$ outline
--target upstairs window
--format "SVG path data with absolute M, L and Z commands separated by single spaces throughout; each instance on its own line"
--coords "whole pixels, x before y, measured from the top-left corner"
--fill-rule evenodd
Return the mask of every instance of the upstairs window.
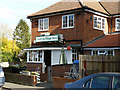
M 47 18 L 43 18 L 45 19 L 39 19 L 39 27 L 38 31 L 48 31 L 49 27 L 49 19 Z
M 120 31 L 120 18 L 116 18 L 116 27 L 115 31 Z
M 105 30 L 105 23 L 106 19 L 102 17 L 94 15 L 94 21 L 93 25 L 94 29 L 103 30 Z
M 71 15 L 66 15 L 62 16 L 62 27 L 63 29 L 68 28 L 73 28 L 74 26 L 74 14 L 69 14 Z

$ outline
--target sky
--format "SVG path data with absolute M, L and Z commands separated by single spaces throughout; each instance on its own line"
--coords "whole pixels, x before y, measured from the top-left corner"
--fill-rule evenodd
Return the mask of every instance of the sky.
M 29 19 L 27 19 L 27 16 L 43 9 L 57 2 L 62 1 L 60 0 L 0 0 L 0 35 L 1 33 L 1 32 L 10 33 L 14 31 L 16 27 L 20 20 L 20 19 L 24 19 L 26 21 L 30 28 L 31 28 L 31 23 Z
M 0 0 L 0 30 L 2 29 L 4 33 L 5 30 L 1 28 L 5 28 L 5 29 L 7 28 L 11 33 L 14 29 L 15 31 L 15 28 L 19 22 L 21 20 L 19 19 L 24 19 L 27 23 L 29 26 L 30 28 L 31 26 L 31 24 L 29 19 L 27 19 L 27 16 L 34 13 L 47 7 L 59 1 L 62 1 L 60 0 Z

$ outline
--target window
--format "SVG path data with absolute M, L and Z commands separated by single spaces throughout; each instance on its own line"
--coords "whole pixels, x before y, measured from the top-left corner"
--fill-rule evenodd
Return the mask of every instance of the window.
M 91 53 L 91 55 L 99 55 L 97 56 L 101 55 L 110 56 L 114 56 L 114 50 L 93 50 Z
M 84 84 L 85 89 L 86 88 L 89 88 L 91 83 L 91 80 L 90 80 L 88 81 Z
M 113 82 L 113 88 L 117 88 L 115 89 L 120 88 L 120 77 L 114 77 Z
M 39 19 L 39 30 L 37 31 L 47 31 L 49 28 L 49 19 L 47 18 L 43 18 L 45 19 Z
M 43 52 L 41 51 L 29 51 L 29 57 L 27 58 L 29 58 L 27 62 L 42 62 L 43 60 Z
M 116 30 L 114 31 L 120 31 L 120 18 L 116 18 Z
M 74 26 L 74 14 L 69 14 L 71 15 L 66 15 L 62 16 L 62 26 L 63 30 L 65 28 L 73 28 Z
M 78 50 L 74 49 L 72 51 L 72 61 L 75 62 L 73 61 L 77 60 L 77 51 Z
M 93 23 L 94 27 L 93 25 L 94 29 L 102 30 L 105 30 L 105 23 L 106 19 L 102 17 L 94 15 L 94 25 Z
M 91 86 L 91 88 L 109 88 L 109 85 L 110 77 L 106 76 L 100 76 L 93 78 Z

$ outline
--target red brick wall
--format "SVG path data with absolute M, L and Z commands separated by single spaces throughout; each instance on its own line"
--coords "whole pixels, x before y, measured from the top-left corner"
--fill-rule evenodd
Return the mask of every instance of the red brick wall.
M 94 19 L 93 14 L 87 12 L 85 13 L 84 22 L 84 35 L 83 33 L 84 37 L 84 44 L 100 36 L 104 34 L 102 30 L 98 30 L 93 28 L 93 17 Z M 92 17 L 92 20 L 90 20 L 90 17 Z M 88 23 L 87 21 L 88 19 Z
M 39 66 L 40 68 L 41 73 L 42 71 L 42 64 L 40 63 L 27 63 L 26 66 L 27 66 L 27 70 L 31 71 L 35 71 Z
M 91 40 L 96 38 L 97 37 L 101 36 L 103 33 L 103 31 L 98 30 L 94 30 L 93 27 L 93 14 L 89 13 L 85 12 L 87 13 L 80 12 L 80 14 L 78 14 L 74 13 L 74 26 L 75 24 L 74 28 L 68 29 L 62 29 L 62 15 L 58 15 L 52 16 L 49 17 L 49 32 L 52 34 L 63 34 L 65 38 L 65 40 L 73 40 L 77 39 L 77 40 L 79 39 L 84 41 L 84 43 L 87 43 L 88 41 L 92 41 Z M 33 46 L 33 41 L 35 40 L 36 36 L 40 36 L 40 33 L 44 33 L 47 31 L 41 32 L 38 31 L 38 26 L 35 27 L 35 21 L 39 19 L 33 19 L 32 22 L 32 44 Z M 92 20 L 89 20 L 90 19 L 91 15 L 92 16 Z M 78 43 L 74 43 L 76 44 L 80 44 L 80 42 Z M 89 21 L 88 23 L 87 21 L 88 19 Z M 67 44 L 71 44 L 70 42 Z M 45 16 L 44 18 L 46 18 Z
M 53 65 L 52 68 L 52 76 L 55 77 L 53 76 L 57 77 L 61 77 L 62 76 L 63 77 L 65 72 L 70 72 L 70 68 L 73 66 L 70 64 L 66 65 Z
M 91 50 L 86 50 L 85 52 L 84 50 L 84 55 L 91 55 Z

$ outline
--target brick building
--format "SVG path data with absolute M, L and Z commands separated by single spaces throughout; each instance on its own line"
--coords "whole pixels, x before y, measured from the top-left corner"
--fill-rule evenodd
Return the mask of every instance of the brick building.
M 109 34 L 117 33 L 118 37 L 114 38 L 117 39 L 120 36 L 118 34 L 120 30 L 120 11 L 118 7 L 119 7 L 120 2 L 105 2 L 103 1 L 99 2 L 96 0 L 91 0 L 93 1 L 89 2 L 86 0 L 63 0 L 57 3 L 56 3 L 51 6 L 37 12 L 28 16 L 27 18 L 31 20 L 32 25 L 31 34 L 32 34 L 31 43 L 31 47 L 26 49 L 23 49 L 27 51 L 27 66 L 30 70 L 34 70 L 38 67 L 40 67 L 42 73 L 44 73 L 47 66 L 59 65 L 60 54 L 61 52 L 62 47 L 64 47 L 66 56 L 68 61 L 68 64 L 72 64 L 73 61 L 78 59 L 78 55 L 83 54 L 91 54 L 93 50 L 95 41 L 107 36 Z M 71 50 L 67 50 L 67 46 L 71 46 Z M 118 42 L 117 48 L 120 46 Z M 90 50 L 89 47 L 93 47 Z M 107 42 L 111 42 L 111 39 L 110 41 Z M 112 6 L 112 7 L 109 6 L 113 5 Z M 116 39 L 116 41 L 117 44 L 117 40 Z M 106 43 L 106 41 L 103 42 Z

